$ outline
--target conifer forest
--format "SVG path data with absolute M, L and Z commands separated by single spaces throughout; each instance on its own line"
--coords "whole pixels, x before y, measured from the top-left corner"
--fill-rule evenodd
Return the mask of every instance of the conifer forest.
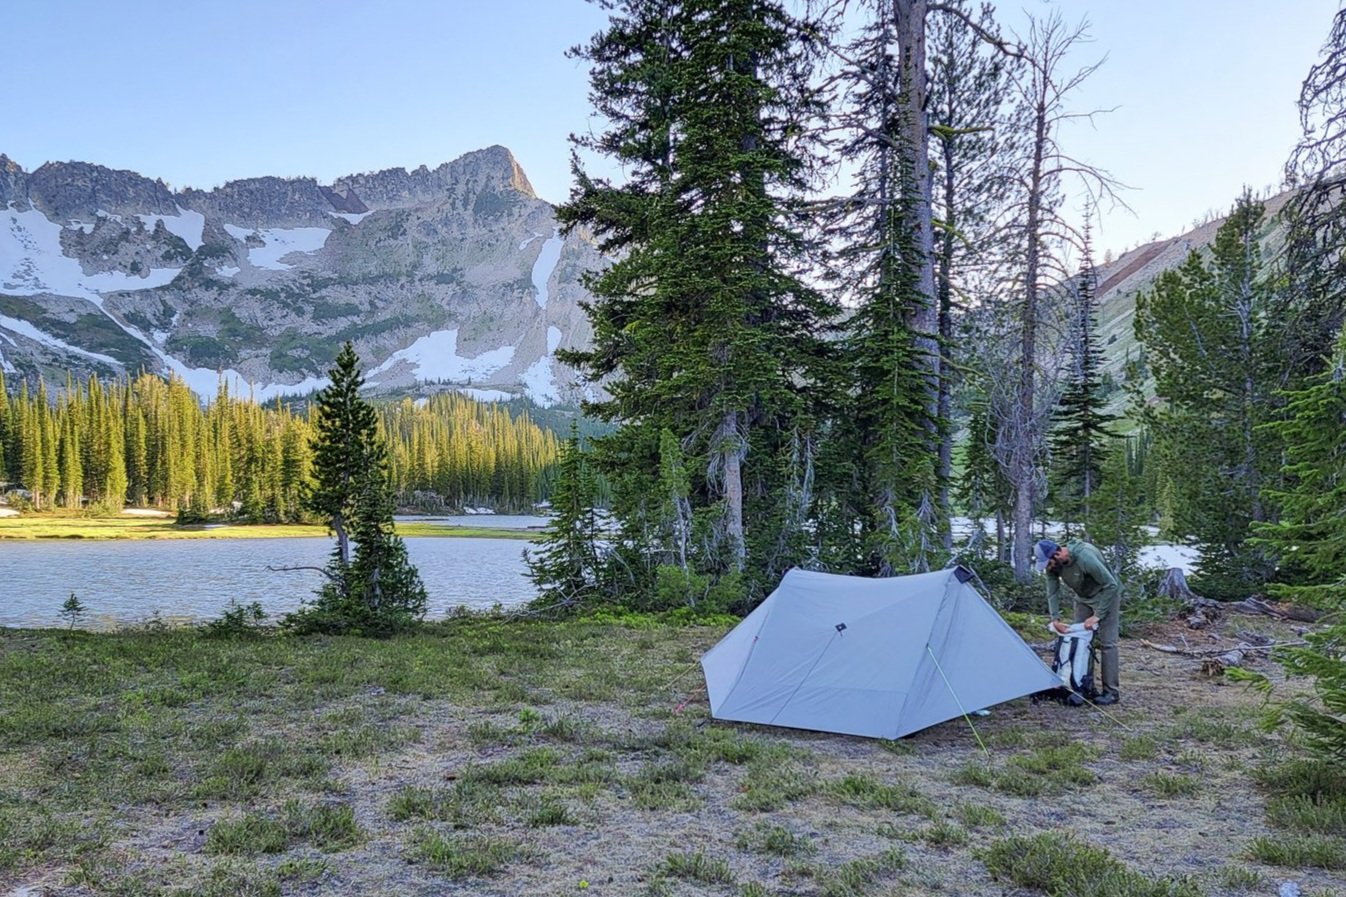
M 1098 67 L 1078 64 L 1090 31 L 1050 8 L 1025 29 L 1003 31 L 990 4 L 893 0 L 818 5 L 759 0 L 633 0 L 609 4 L 609 26 L 573 51 L 591 67 L 591 105 L 606 129 L 575 137 L 575 182 L 561 222 L 592 233 L 615 263 L 590 279 L 593 346 L 561 356 L 608 391 L 585 410 L 614 428 L 602 437 L 567 442 L 557 471 L 564 507 L 534 574 L 546 600 L 567 607 L 607 601 L 748 611 L 793 567 L 875 576 L 925 571 L 963 560 L 1027 586 L 1031 543 L 1047 532 L 1089 538 L 1129 577 L 1141 547 L 1156 535 L 1199 548 L 1201 593 L 1226 598 L 1341 583 L 1346 544 L 1341 507 L 1346 411 L 1341 181 L 1346 172 L 1345 12 L 1338 14 L 1298 97 L 1304 138 L 1284 169 L 1289 198 L 1270 213 L 1262 195 L 1231 195 L 1217 236 L 1137 294 L 1125 370 L 1104 372 L 1092 221 L 1099 207 L 1125 202 L 1123 185 L 1073 152 L 1067 138 L 1078 91 Z M 598 483 L 610 490 L 611 523 L 596 535 L 589 513 Z M 615 162 L 625 177 L 599 174 Z
M 71 382 L 53 398 L 42 385 L 30 392 L 25 382 L 16 393 L 0 389 L 0 467 L 12 488 L 22 486 L 26 502 L 38 510 L 58 508 L 118 513 L 125 505 L 171 510 L 186 519 L 223 515 L 250 522 L 297 522 L 306 519 L 301 498 L 313 479 L 314 412 L 304 405 L 262 404 L 221 391 L 204 405 L 182 380 L 143 375 L 130 382 Z M 392 489 L 402 505 L 430 511 L 486 506 L 503 510 L 530 510 L 546 490 L 544 479 L 558 452 L 557 437 L 522 414 L 447 392 L 415 402 L 410 398 L 377 405 Z

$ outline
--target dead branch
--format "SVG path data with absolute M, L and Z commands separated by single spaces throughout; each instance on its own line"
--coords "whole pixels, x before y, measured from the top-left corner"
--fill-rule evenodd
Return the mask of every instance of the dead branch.
M 317 571 L 335 583 L 340 583 L 339 578 L 325 568 L 313 566 L 286 566 L 278 567 L 267 565 L 266 569 L 273 572 L 312 571 Z

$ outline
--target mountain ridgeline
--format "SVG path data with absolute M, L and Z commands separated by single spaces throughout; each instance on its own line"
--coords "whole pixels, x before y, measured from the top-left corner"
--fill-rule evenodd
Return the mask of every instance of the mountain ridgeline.
M 30 172 L 0 155 L 0 367 L 15 381 L 59 387 L 67 375 L 133 376 L 141 372 L 178 375 L 202 397 L 213 396 L 220 371 L 240 395 L 249 390 L 259 399 L 307 392 L 319 385 L 343 341 L 351 341 L 365 364 L 367 382 L 377 390 L 435 391 L 456 386 L 484 399 L 527 397 L 543 406 L 578 399 L 571 373 L 552 361 L 556 349 L 587 346 L 592 331 L 580 308 L 582 273 L 602 267 L 605 261 L 581 233 L 560 236 L 552 205 L 538 198 L 511 152 L 496 145 L 439 166 L 351 175 L 324 185 L 311 178 L 264 177 L 233 181 L 210 190 L 172 189 L 162 181 L 85 162 L 47 163 Z

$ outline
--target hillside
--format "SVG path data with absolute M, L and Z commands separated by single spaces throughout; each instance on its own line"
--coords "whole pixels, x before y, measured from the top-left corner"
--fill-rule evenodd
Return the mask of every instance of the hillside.
M 1204 252 L 1208 250 L 1225 218 L 1217 218 L 1180 235 L 1149 243 L 1124 253 L 1113 261 L 1098 266 L 1099 339 L 1104 351 L 1104 370 L 1118 384 L 1124 383 L 1126 362 L 1137 357 L 1139 346 L 1133 329 L 1137 295 L 1149 290 L 1162 272 L 1180 265 L 1192 251 Z M 1270 257 L 1280 234 L 1279 226 L 1273 219 L 1289 199 L 1292 193 L 1286 191 L 1264 201 L 1267 219 L 1263 236 L 1264 257 Z M 1126 396 L 1120 390 L 1113 395 L 1114 411 L 1121 411 Z

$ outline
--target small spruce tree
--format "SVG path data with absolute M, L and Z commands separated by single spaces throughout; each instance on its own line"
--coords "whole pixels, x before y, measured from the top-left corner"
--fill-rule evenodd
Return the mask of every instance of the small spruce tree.
M 598 587 L 597 522 L 595 508 L 595 481 L 586 453 L 582 450 L 577 427 L 572 423 L 570 435 L 562 447 L 552 488 L 551 503 L 554 516 L 537 548 L 525 554 L 530 577 L 539 590 L 539 596 L 534 603 L 539 608 L 572 610 L 595 595 Z
M 316 433 L 313 439 L 313 484 L 305 497 L 305 507 L 325 520 L 337 541 L 325 572 L 327 578 L 316 601 L 286 618 L 285 624 L 294 631 L 386 635 L 413 627 L 424 616 L 427 600 L 425 588 L 392 524 L 394 502 L 389 480 L 387 453 L 374 407 L 358 395 L 363 382 L 358 358 L 350 342 L 345 343 L 329 373 L 331 384 L 316 395 Z

